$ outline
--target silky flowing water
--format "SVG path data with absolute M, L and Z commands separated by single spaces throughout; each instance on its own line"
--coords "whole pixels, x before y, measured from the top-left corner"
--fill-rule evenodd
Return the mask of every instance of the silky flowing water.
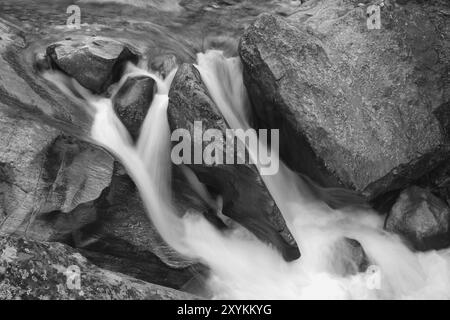
M 163 80 L 158 75 L 130 64 L 123 78 L 116 87 L 114 95 L 127 78 L 142 75 L 152 77 L 156 82 L 157 90 L 143 125 L 138 141 L 134 144 L 126 129 L 114 113 L 111 98 L 95 96 L 74 81 L 58 73 L 47 74 L 47 78 L 54 81 L 69 95 L 73 92 L 82 97 L 87 106 L 94 115 L 94 121 L 91 133 L 93 139 L 116 155 L 124 165 L 138 187 L 149 217 L 166 243 L 184 256 L 202 262 L 212 270 L 205 286 L 214 298 L 247 299 L 375 299 L 450 298 L 450 251 L 413 253 L 395 235 L 389 234 L 383 230 L 383 218 L 377 213 L 362 209 L 332 210 L 321 199 L 314 197 L 302 179 L 291 171 L 280 161 L 280 169 L 277 174 L 262 176 L 264 182 L 276 202 L 299 246 L 302 254 L 301 258 L 292 262 L 286 262 L 277 250 L 257 239 L 242 227 L 238 226 L 231 230 L 219 231 L 196 211 L 178 212 L 172 204 L 171 186 L 170 131 L 167 118 L 168 94 L 176 69 Z M 196 66 L 211 96 L 231 128 L 248 129 L 249 103 L 242 77 L 242 68 L 239 58 L 225 58 L 221 51 L 213 50 L 198 54 Z M 352 260 L 348 250 L 342 250 L 335 243 L 345 237 L 360 241 L 371 263 L 367 271 L 351 275 L 341 275 L 335 268 L 343 259 Z M 221 210 L 220 197 L 213 199 L 192 172 L 186 172 L 194 190 L 217 209 Z M 257 150 L 249 150 L 250 155 L 258 165 Z M 265 144 L 261 143 L 257 146 L 265 148 Z
M 211 298 L 249 299 L 450 299 L 450 250 L 415 253 L 402 243 L 398 237 L 383 230 L 384 217 L 368 209 L 351 208 L 335 210 L 326 205 L 332 196 L 331 190 L 313 191 L 309 183 L 294 173 L 279 159 L 278 174 L 261 176 L 282 214 L 301 251 L 301 258 L 287 263 L 276 249 L 259 240 L 244 228 L 234 223 L 231 230 L 219 231 L 197 211 L 178 212 L 172 202 L 171 185 L 171 134 L 167 120 L 168 95 L 176 70 L 163 79 L 141 65 L 135 66 L 130 64 L 109 98 L 94 95 L 79 85 L 76 81 L 56 72 L 44 75 L 73 99 L 81 100 L 94 120 L 91 131 L 91 138 L 117 156 L 127 170 L 138 188 L 149 218 L 167 244 L 182 255 L 206 264 L 211 270 L 204 292 L 211 293 Z M 238 57 L 229 57 L 231 50 L 225 54 L 217 49 L 197 54 L 195 66 L 199 71 L 211 97 L 231 128 L 249 130 L 251 113 L 247 93 L 243 83 L 242 66 Z M 151 77 L 156 81 L 157 90 L 143 125 L 136 145 L 113 110 L 113 97 L 127 78 L 140 75 Z M 345 261 L 352 261 L 351 253 L 341 246 L 335 245 L 344 238 L 355 239 L 361 244 L 371 264 L 366 271 L 343 275 L 338 268 Z M 188 168 L 183 166 L 183 171 L 194 191 L 222 216 L 221 196 L 213 197 Z M 114 2 L 145 7 L 155 7 L 169 14 L 180 11 L 180 1 L 118 0 Z M 207 27 L 196 21 L 189 27 L 185 20 L 180 20 L 194 37 Z M 249 146 L 248 153 L 259 169 L 264 165 L 258 158 L 258 152 Z M 231 1 L 240 13 L 252 1 Z M 190 12 L 182 17 L 215 17 L 214 10 L 208 15 Z M 271 148 L 261 140 L 257 148 Z M 99 3 L 103 0 L 86 0 L 86 3 Z M 209 22 L 212 28 L 225 29 Z M 172 32 L 183 31 L 169 26 Z M 270 156 L 279 157 L 274 149 Z M 243 17 L 240 28 L 247 23 Z

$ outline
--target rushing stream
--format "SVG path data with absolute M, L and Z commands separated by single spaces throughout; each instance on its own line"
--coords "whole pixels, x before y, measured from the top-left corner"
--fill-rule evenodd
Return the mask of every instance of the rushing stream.
M 287 263 L 275 249 L 263 243 L 241 227 L 224 232 L 218 230 L 201 215 L 195 212 L 177 212 L 172 204 L 171 191 L 170 131 L 167 118 L 168 94 L 176 69 L 163 79 L 147 70 L 130 64 L 115 91 L 116 93 L 127 77 L 142 75 L 150 76 L 156 81 L 157 91 L 143 125 L 137 144 L 133 143 L 127 131 L 112 109 L 112 99 L 93 95 L 74 81 L 58 73 L 47 74 L 47 78 L 57 84 L 68 94 L 74 91 L 81 96 L 94 114 L 92 138 L 117 156 L 122 162 L 138 187 L 149 217 L 165 241 L 180 254 L 200 261 L 211 269 L 211 274 L 205 285 L 214 298 L 249 299 L 307 299 L 320 298 L 351 299 L 380 298 L 450 298 L 450 251 L 413 253 L 395 236 L 383 231 L 383 217 L 369 210 L 331 210 L 321 199 L 315 198 L 305 182 L 291 171 L 281 162 L 278 174 L 261 176 L 281 211 L 300 248 L 302 258 Z M 225 58 L 221 51 L 212 50 L 197 55 L 197 67 L 208 90 L 230 127 L 248 129 L 248 100 L 242 77 L 242 68 L 239 58 Z M 344 275 L 337 269 L 352 258 L 347 250 L 336 245 L 337 240 L 347 237 L 359 241 L 367 254 L 370 264 L 367 271 Z M 220 197 L 214 200 L 191 174 L 192 188 L 210 202 L 217 201 L 216 208 L 220 211 Z M 256 157 L 256 150 L 249 149 L 250 157 Z
M 227 230 L 218 230 L 201 213 L 191 210 L 180 212 L 173 202 L 172 187 L 171 135 L 167 113 L 171 85 L 177 70 L 173 70 L 165 77 L 148 69 L 146 63 L 128 64 L 119 82 L 113 85 L 110 97 L 95 95 L 67 76 L 57 71 L 46 72 L 44 76 L 68 96 L 84 105 L 88 114 L 94 119 L 90 134 L 92 139 L 115 155 L 122 163 L 138 188 L 149 218 L 166 243 L 183 256 L 208 266 L 210 272 L 202 291 L 197 293 L 208 298 L 245 299 L 450 299 L 450 249 L 438 251 L 413 252 L 396 236 L 383 230 L 384 216 L 369 209 L 357 208 L 332 209 L 330 203 L 338 201 L 339 193 L 332 189 L 318 189 L 305 178 L 291 171 L 266 141 L 258 141 L 257 149 L 249 144 L 247 152 L 260 171 L 265 166 L 259 154 L 268 154 L 279 164 L 279 171 L 273 175 L 260 174 L 263 181 L 283 216 L 300 249 L 301 258 L 288 263 L 276 248 L 263 242 L 236 222 Z M 301 1 L 245 0 L 212 1 L 208 0 L 82 0 L 75 3 L 82 7 L 82 28 L 72 32 L 84 35 L 95 33 L 126 40 L 155 50 L 145 55 L 173 53 L 183 62 L 194 62 L 207 90 L 231 129 L 251 129 L 251 109 L 243 79 L 241 60 L 236 55 L 238 35 L 260 12 L 281 10 L 296 11 Z M 60 23 L 67 20 L 66 8 L 73 0 L 1 0 L 0 11 L 16 17 L 18 21 L 27 21 L 23 29 L 39 39 L 40 27 L 48 24 L 55 26 L 43 38 L 49 42 L 68 30 Z M 142 126 L 139 138 L 135 144 L 113 108 L 114 97 L 129 77 L 148 76 L 156 81 L 156 92 Z M 208 190 L 188 167 L 180 166 L 181 170 L 195 193 L 224 219 L 221 195 L 210 195 Z M 341 242 L 345 238 L 359 241 L 367 257 L 369 266 L 363 271 L 358 270 L 352 251 Z

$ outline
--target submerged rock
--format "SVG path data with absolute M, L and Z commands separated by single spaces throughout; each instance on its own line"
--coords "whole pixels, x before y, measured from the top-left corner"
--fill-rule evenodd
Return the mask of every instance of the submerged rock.
M 342 238 L 336 242 L 333 248 L 333 255 L 331 260 L 332 264 L 330 267 L 330 270 L 338 275 L 343 276 L 353 275 L 362 272 L 366 271 L 369 265 L 369 260 L 361 244 L 356 240 L 348 238 Z
M 111 255 L 132 257 L 138 260 L 140 255 L 155 255 L 167 265 L 173 268 L 182 269 L 191 266 L 193 262 L 181 256 L 169 246 L 165 243 L 152 223 L 146 215 L 146 211 L 136 186 L 128 175 L 119 171 L 120 165 L 116 165 L 116 169 L 109 189 L 105 192 L 102 201 L 98 206 L 99 211 L 97 221 L 86 229 L 81 231 L 79 245 L 86 249 L 104 252 Z M 104 248 L 102 250 L 94 248 Z
M 52 300 L 109 300 L 116 299 L 125 300 L 147 299 L 151 300 L 180 299 L 195 299 L 194 296 L 172 289 L 149 283 L 121 274 L 101 269 L 90 263 L 77 251 L 65 245 L 57 243 L 48 243 L 31 241 L 9 237 L 0 237 L 0 300 L 29 299 Z
M 137 62 L 138 56 L 127 46 L 117 41 L 111 39 L 100 37 L 80 37 L 61 41 L 50 45 L 47 49 L 47 55 L 55 66 L 77 80 L 80 84 L 96 93 L 102 93 L 115 81 L 119 79 L 121 75 L 121 69 L 124 62 L 128 61 Z
M 429 191 L 416 186 L 412 186 L 401 193 L 386 220 L 385 225 L 386 230 L 398 234 L 408 241 L 416 250 L 425 251 L 435 249 L 441 249 L 450 246 L 450 209 L 448 205 Z
M 261 178 L 255 166 L 250 164 L 238 165 L 214 164 L 210 165 L 204 164 L 187 165 L 214 196 L 219 195 L 223 197 L 223 213 L 248 229 L 261 239 L 270 243 L 279 249 L 287 260 L 292 260 L 299 257 L 299 251 L 295 241 L 289 231 L 279 210 Z M 189 130 L 192 137 L 194 121 L 202 121 L 204 130 L 212 128 L 220 130 L 224 134 L 228 127 L 223 117 L 215 104 L 210 97 L 198 71 L 191 64 L 183 64 L 178 70 L 173 81 L 169 94 L 168 118 L 171 130 L 183 128 Z M 221 147 L 226 148 L 223 140 Z
M 448 10 L 448 5 L 443 2 L 384 7 L 381 12 L 382 26 L 381 30 L 367 30 L 365 6 L 358 6 L 358 2 L 318 1 L 312 9 L 300 12 L 286 19 L 264 13 L 247 29 L 240 42 L 239 52 L 244 66 L 244 81 L 252 101 L 256 128 L 280 128 L 280 154 L 290 167 L 308 175 L 323 186 L 343 186 L 362 192 L 370 199 L 389 191 L 401 188 L 450 158 L 445 132 L 449 122 L 440 118 L 450 99 L 450 84 L 448 80 L 448 64 L 450 60 L 450 28 L 442 11 Z
M 116 113 L 135 141 L 138 139 L 141 127 L 153 99 L 155 82 L 152 78 L 145 76 L 139 76 L 137 77 L 131 77 L 126 80 L 114 97 L 113 106 Z

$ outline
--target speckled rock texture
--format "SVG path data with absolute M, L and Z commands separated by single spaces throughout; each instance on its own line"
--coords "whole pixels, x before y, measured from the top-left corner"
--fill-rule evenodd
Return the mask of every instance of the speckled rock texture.
M 59 243 L 43 243 L 8 237 L 0 237 L 0 300 L 11 299 L 68 300 L 103 300 L 120 299 L 124 300 L 147 299 L 153 300 L 178 299 L 193 299 L 194 296 L 172 289 L 144 282 L 119 273 L 111 272 L 97 267 L 87 261 L 80 253 L 69 247 Z
M 381 10 L 381 30 L 368 30 L 366 13 L 367 6 L 356 1 L 329 0 L 307 2 L 304 9 L 286 18 L 263 14 L 247 29 L 240 42 L 239 50 L 244 66 L 244 79 L 252 101 L 255 117 L 255 126 L 259 128 L 280 128 L 280 154 L 290 167 L 308 175 L 324 186 L 344 186 L 361 192 L 370 199 L 391 190 L 400 189 L 450 158 L 448 143 L 448 104 L 450 97 L 449 63 L 450 59 L 450 25 L 448 21 L 450 6 L 448 1 L 409 2 L 403 5 L 387 0 Z

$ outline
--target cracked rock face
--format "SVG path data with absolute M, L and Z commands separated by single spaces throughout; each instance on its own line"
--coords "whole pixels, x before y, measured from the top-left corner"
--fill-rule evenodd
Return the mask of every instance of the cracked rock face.
M 365 8 L 351 2 L 333 1 L 317 1 L 311 9 L 294 15 L 286 19 L 267 14 L 261 15 L 247 30 L 241 39 L 239 51 L 244 65 L 244 79 L 252 101 L 256 128 L 280 128 L 281 156 L 291 168 L 308 175 L 324 186 L 344 186 L 362 192 L 370 199 L 390 190 L 398 189 L 450 158 L 445 132 L 448 121 L 435 113 L 448 116 L 446 109 L 450 100 L 450 85 L 448 75 L 448 64 L 450 60 L 449 27 L 444 13 L 448 10 L 448 3 L 436 1 L 432 5 L 412 3 L 402 6 L 386 6 L 381 11 L 382 28 L 378 30 L 367 30 Z
M 179 291 L 161 286 L 152 284 L 118 273 L 99 268 L 90 263 L 77 251 L 65 245 L 58 243 L 48 243 L 31 241 L 9 237 L 0 237 L 0 300 L 26 299 L 57 300 L 105 300 L 118 299 L 127 300 L 146 299 L 150 300 L 183 299 L 192 299 L 196 297 Z

